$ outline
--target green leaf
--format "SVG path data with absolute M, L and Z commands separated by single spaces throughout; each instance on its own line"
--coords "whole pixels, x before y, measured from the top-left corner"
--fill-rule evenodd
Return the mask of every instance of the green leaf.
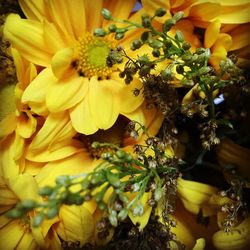
M 111 172 L 107 172 L 107 179 L 111 185 L 115 187 L 119 187 L 121 183 L 120 179 L 118 174 L 115 174 L 110 171 Z

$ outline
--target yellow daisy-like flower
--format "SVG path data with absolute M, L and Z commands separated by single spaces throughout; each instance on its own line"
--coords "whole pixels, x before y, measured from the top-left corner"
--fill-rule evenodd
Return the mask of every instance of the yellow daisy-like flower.
M 21 19 L 18 15 L 12 14 L 8 16 L 3 30 L 5 38 L 28 60 L 37 65 L 45 67 L 26 89 L 22 97 L 22 102 L 31 105 L 36 104 L 34 112 L 45 115 L 46 109 L 38 111 L 36 107 L 47 107 L 50 112 L 58 112 L 69 110 L 71 120 L 74 128 L 79 132 L 85 134 L 92 134 L 99 129 L 108 129 L 113 125 L 119 114 L 129 117 L 143 102 L 142 94 L 135 97 L 132 90 L 142 86 L 141 82 L 136 77 L 130 85 L 125 85 L 123 81 L 119 76 L 119 70 L 115 67 L 109 69 L 106 65 L 106 58 L 110 49 L 120 44 L 126 48 L 132 35 L 118 42 L 111 36 L 103 38 L 99 38 L 92 35 L 94 28 L 107 26 L 107 22 L 101 18 L 100 11 L 103 7 L 108 8 L 116 18 L 127 19 L 136 1 L 88 1 L 79 0 L 75 1 L 31 1 L 21 0 L 20 4 L 28 19 Z
M 60 249 L 60 242 L 58 236 L 55 235 L 51 227 L 58 219 L 49 220 L 44 223 L 38 228 L 34 228 L 31 226 L 32 222 L 33 214 L 28 214 L 23 217 L 19 219 L 9 219 L 5 213 L 19 202 L 23 200 L 31 199 L 35 201 L 39 200 L 38 191 L 38 186 L 34 179 L 30 174 L 24 174 L 13 177 L 10 177 L 8 180 L 1 177 L 0 180 L 0 187 L 1 191 L 0 196 L 0 206 L 1 210 L 0 221 L 0 248 L 8 250 L 17 249 L 36 249 L 41 248 Z

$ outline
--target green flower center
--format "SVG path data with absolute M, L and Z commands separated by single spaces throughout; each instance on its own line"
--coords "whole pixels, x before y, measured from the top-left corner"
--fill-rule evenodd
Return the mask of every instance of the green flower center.
M 108 55 L 109 51 L 113 46 L 113 42 L 106 38 L 99 38 L 87 33 L 86 35 L 78 40 L 76 48 L 77 50 L 77 55 L 76 68 L 80 75 L 90 78 L 93 76 L 96 76 L 101 79 L 106 78 L 113 72 L 112 68 L 107 67 L 106 63 L 106 59 Z

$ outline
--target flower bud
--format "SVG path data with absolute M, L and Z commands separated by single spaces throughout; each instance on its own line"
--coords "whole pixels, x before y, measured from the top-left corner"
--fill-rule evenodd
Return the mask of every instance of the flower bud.
M 164 16 L 166 14 L 166 10 L 163 8 L 158 8 L 155 12 L 155 16 L 160 17 Z
M 113 19 L 112 18 L 112 15 L 110 11 L 108 9 L 104 8 L 101 10 L 101 13 L 104 18 L 104 19 L 109 20 Z
M 117 28 L 118 27 L 114 24 L 111 24 L 108 28 L 110 32 L 116 32 Z
M 94 35 L 98 37 L 103 37 L 107 34 L 105 30 L 101 28 L 96 28 L 94 31 Z

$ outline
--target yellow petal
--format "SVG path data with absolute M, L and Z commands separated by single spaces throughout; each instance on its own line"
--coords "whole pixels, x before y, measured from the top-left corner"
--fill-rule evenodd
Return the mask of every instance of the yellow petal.
M 207 28 L 205 32 L 205 37 L 204 46 L 207 48 L 211 48 L 213 44 L 214 44 L 217 39 L 219 35 L 221 25 L 219 20 L 215 20 L 217 21 L 212 22 Z
M 73 1 L 69 0 L 63 0 L 58 2 L 57 0 L 52 0 L 47 2 L 47 7 L 50 14 L 51 21 L 55 23 L 66 35 L 69 35 L 76 40 L 84 34 L 86 26 L 85 8 L 84 1 L 80 0 Z
M 59 160 L 64 159 L 79 152 L 83 151 L 83 146 L 80 142 L 76 140 L 71 140 L 73 141 L 66 141 L 60 142 L 55 145 L 52 146 L 48 149 L 42 149 L 38 151 L 28 151 L 27 156 L 26 154 L 26 159 L 37 162 L 47 162 Z
M 74 39 L 67 34 L 63 34 L 62 32 L 55 24 L 45 20 L 44 22 L 43 20 L 44 32 L 44 42 L 48 49 L 50 51 L 54 54 L 53 55 L 57 53 L 60 50 L 64 48 L 66 48 L 70 46 L 74 43 Z
M 16 203 L 18 199 L 16 195 L 13 192 L 7 185 L 7 181 L 2 177 L 0 177 L 0 204 L 1 206 L 6 205 L 12 205 L 16 204 Z
M 236 50 L 244 47 L 249 45 L 250 43 L 250 36 L 249 32 L 250 28 L 250 23 L 246 24 L 239 25 L 234 29 L 230 32 L 230 36 L 231 36 L 233 41 L 233 45 L 231 46 L 230 51 L 232 50 Z
M 21 226 L 17 222 L 17 220 L 14 220 L 9 223 L 2 228 L 0 230 L 0 249 L 12 250 L 16 248 L 18 245 L 23 236 L 24 236 L 25 232 Z M 31 234 L 29 234 L 30 236 L 31 238 Z M 1 215 L 0 219 L 2 217 Z
M 63 112 L 59 113 L 51 113 L 47 118 L 43 126 L 40 130 L 36 135 L 33 140 L 29 146 L 29 150 L 34 151 L 42 149 L 43 147 L 47 147 L 49 146 L 51 141 L 57 134 L 61 132 L 61 129 L 63 129 L 65 125 L 69 122 L 69 118 L 68 115 Z
M 250 9 L 250 4 L 249 2 L 245 4 L 240 4 L 237 6 L 224 6 L 221 8 L 221 12 L 216 18 L 220 20 L 222 22 L 220 23 L 231 24 L 235 24 L 246 23 L 250 22 L 250 15 L 249 17 Z M 234 3 L 239 3 L 237 2 L 236 2 Z
M 90 113 L 94 120 L 98 128 L 103 129 L 107 129 L 111 127 L 115 122 L 118 116 L 120 103 L 119 99 L 114 96 L 115 88 L 115 86 L 113 86 L 114 92 L 112 91 L 109 80 L 98 81 L 96 77 L 92 77 L 90 81 L 89 96 L 89 103 Z
M 16 246 L 16 250 L 24 250 L 22 249 L 36 250 L 38 246 L 37 245 L 36 241 L 34 240 L 33 235 L 29 233 L 25 233 L 22 238 L 20 242 L 19 241 L 17 248 Z
M 212 3 L 204 2 L 206 3 L 196 4 L 198 5 L 193 5 L 190 10 L 189 15 L 191 19 L 205 21 L 209 21 L 215 18 L 219 15 L 220 11 L 220 5 L 217 3 Z
M 114 17 L 122 19 L 128 19 L 134 6 L 136 2 L 136 0 L 127 1 L 121 0 L 110 0 L 108 1 L 104 1 L 104 8 L 107 8 L 111 12 Z
M 39 105 L 44 104 L 45 102 L 45 98 L 47 91 L 47 90 L 51 84 L 57 81 L 57 80 L 52 71 L 51 68 L 47 68 L 43 70 L 38 74 L 38 75 L 30 84 L 25 90 L 22 97 L 22 102 L 25 103 L 39 103 Z
M 48 108 L 51 112 L 58 112 L 63 111 L 72 107 L 78 103 L 84 98 L 87 93 L 88 89 L 88 86 L 87 79 L 79 76 L 75 74 L 70 77 L 65 79 L 58 80 L 55 84 L 51 85 L 47 92 L 46 101 Z
M 32 115 L 30 112 L 25 112 L 21 113 L 18 119 L 17 128 L 17 133 L 18 133 L 24 138 L 30 138 L 33 133 L 34 133 L 36 129 L 37 121 Z
M 73 60 L 74 50 L 71 48 L 64 48 L 56 53 L 52 60 L 51 67 L 52 65 L 52 70 L 55 76 L 59 79 L 63 77 L 67 78 L 71 72 L 72 73 L 73 70 L 71 64 Z
M 60 222 L 57 227 L 56 230 L 58 234 L 63 240 L 68 241 L 73 241 L 71 242 L 79 241 L 81 245 L 82 245 L 90 241 L 91 237 L 93 236 L 94 230 L 94 221 L 92 216 L 88 210 L 83 205 L 79 206 L 73 205 L 71 206 L 62 206 L 59 213 Z
M 31 199 L 38 199 L 39 195 L 38 194 L 38 186 L 36 182 L 35 181 L 34 177 L 29 174 L 26 174 L 26 173 L 9 179 L 9 186 L 13 192 L 17 195 L 20 200 Z
M 87 95 L 83 100 L 70 110 L 70 116 L 72 123 L 72 125 L 77 132 L 88 135 L 91 134 L 95 133 L 98 129 L 98 128 L 91 114 L 90 115 L 89 100 L 89 96 Z
M 67 175 L 75 175 L 86 172 L 92 171 L 93 169 L 91 166 L 92 159 L 91 158 L 86 152 L 81 152 L 79 153 L 69 157 L 62 160 L 57 161 L 48 163 L 45 167 L 43 167 L 39 173 L 35 176 L 35 178 L 40 187 L 47 186 L 45 185 L 50 185 L 50 186 L 55 184 L 55 180 L 58 176 Z
M 134 78 L 134 79 L 130 84 L 126 85 L 121 79 L 116 79 L 118 80 L 111 83 L 109 84 L 113 85 L 113 87 L 119 84 L 121 85 L 121 88 L 117 94 L 117 97 L 121 100 L 120 104 L 120 108 L 121 112 L 131 113 L 132 112 L 138 108 L 142 103 L 144 99 L 142 91 L 139 92 L 141 93 L 137 96 L 135 96 L 133 90 L 137 88 L 137 89 L 141 89 L 142 88 L 142 84 L 140 80 L 136 78 Z
M 24 0 L 20 0 L 19 3 L 22 9 L 22 10 L 27 18 L 34 20 L 41 21 L 45 18 L 46 15 L 45 8 L 44 4 L 45 5 L 43 0 L 30 1 Z
M 34 63 L 43 66 L 49 66 L 51 61 L 52 55 L 51 51 L 47 48 L 44 41 L 43 24 L 35 21 L 30 20 L 22 19 L 16 14 L 10 14 L 7 18 L 5 23 L 3 33 L 4 31 L 4 37 L 9 41 L 10 41 L 13 46 L 20 51 L 20 52 L 25 58 Z
M 1 138 L 10 134 L 15 130 L 17 122 L 17 119 L 15 115 L 14 114 L 10 114 L 12 115 L 9 115 L 2 120 L 0 122 L 0 138 Z
M 85 9 L 86 23 L 87 21 L 86 26 L 87 30 L 91 33 L 93 33 L 94 29 L 98 27 L 101 27 L 101 22 L 102 18 L 100 14 L 101 13 L 102 5 L 102 1 L 85 1 Z
M 196 243 L 193 249 L 194 250 L 204 250 L 206 245 L 205 239 L 204 238 L 200 238 L 196 240 Z
M 6 139 L 1 142 L 0 147 L 0 155 L 1 165 L 0 172 L 3 177 L 7 178 L 11 176 L 15 176 L 18 175 L 19 171 L 19 167 L 18 162 L 14 159 L 18 158 L 16 156 L 16 153 L 20 153 L 21 150 L 22 151 L 24 145 L 22 141 L 20 141 L 20 145 L 16 148 L 16 147 L 15 143 L 16 137 L 15 139 L 15 134 L 9 135 Z M 16 152 L 16 149 L 19 151 L 19 152 Z

